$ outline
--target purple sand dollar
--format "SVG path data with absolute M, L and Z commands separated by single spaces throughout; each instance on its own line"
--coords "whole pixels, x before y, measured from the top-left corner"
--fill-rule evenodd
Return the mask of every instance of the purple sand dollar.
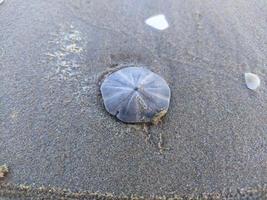
M 163 78 L 151 71 L 144 67 L 126 67 L 114 72 L 107 77 L 105 79 L 101 85 L 100 89 L 106 110 L 111 114 L 115 116 L 120 120 L 124 122 L 129 123 L 151 122 L 157 124 L 161 117 L 165 115 L 168 109 L 171 95 L 170 89 L 167 83 Z

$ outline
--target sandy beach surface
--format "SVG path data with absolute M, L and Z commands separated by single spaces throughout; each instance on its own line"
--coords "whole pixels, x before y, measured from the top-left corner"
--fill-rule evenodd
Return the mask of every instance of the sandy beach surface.
M 267 4 L 265 0 L 242 1 L 214 1 L 128 0 L 5 0 L 0 7 L 0 165 L 6 164 L 9 172 L 0 181 L 0 195 L 15 199 L 24 190 L 30 198 L 38 188 L 56 188 L 102 194 L 110 193 L 116 197 L 124 195 L 150 196 L 196 195 L 206 193 L 228 193 L 228 191 L 246 191 L 250 188 L 264 188 L 267 181 L 267 15 Z M 126 124 L 119 121 L 105 111 L 99 90 L 99 81 L 105 72 L 126 63 L 147 65 L 149 69 L 163 77 L 169 84 L 172 96 L 169 111 L 158 126 L 149 126 Z M 145 19 L 158 14 L 164 14 L 169 25 L 166 30 L 158 30 L 145 24 Z M 262 84 L 254 91 L 246 87 L 244 76 L 245 72 L 252 72 L 258 75 Z

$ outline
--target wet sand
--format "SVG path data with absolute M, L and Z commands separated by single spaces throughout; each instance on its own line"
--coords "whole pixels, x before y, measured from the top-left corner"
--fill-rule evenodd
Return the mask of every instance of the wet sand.
M 267 5 L 265 1 L 157 1 L 153 0 L 125 1 L 46 0 L 25 1 L 19 0 L 6 0 L 0 7 L 0 165 L 7 164 L 9 172 L 1 184 L 9 183 L 16 186 L 23 184 L 29 185 L 33 188 L 46 187 L 53 187 L 100 194 L 111 193 L 116 196 L 126 195 L 157 196 L 185 195 L 208 193 L 219 193 L 228 189 L 255 188 L 267 182 L 267 113 L 266 71 L 267 63 Z M 160 125 L 145 128 L 141 125 L 131 125 L 120 122 L 105 111 L 99 91 L 99 79 L 104 73 L 123 63 L 142 63 L 164 78 L 171 88 L 172 96 L 169 111 Z M 144 20 L 156 14 L 164 14 L 169 24 L 169 28 L 162 31 L 156 30 L 146 25 Z M 244 72 L 253 72 L 261 78 L 261 86 L 255 91 L 250 90 L 245 86 Z

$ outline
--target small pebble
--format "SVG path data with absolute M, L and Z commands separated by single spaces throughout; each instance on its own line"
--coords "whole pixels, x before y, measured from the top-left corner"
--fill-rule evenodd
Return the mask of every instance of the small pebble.
M 8 168 L 6 164 L 2 165 L 0 165 L 0 178 L 4 178 L 5 176 L 8 172 Z
M 252 90 L 256 90 L 260 85 L 260 78 L 258 77 L 259 76 L 253 73 L 245 73 L 245 81 L 248 88 Z
M 4 0 L 0 0 L 0 5 L 4 3 Z

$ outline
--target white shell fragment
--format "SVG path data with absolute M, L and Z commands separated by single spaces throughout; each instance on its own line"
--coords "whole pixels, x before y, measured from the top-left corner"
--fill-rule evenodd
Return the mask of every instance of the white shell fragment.
M 161 14 L 160 15 L 156 15 L 149 18 L 145 20 L 145 23 L 150 26 L 156 29 L 161 30 L 167 29 L 169 26 L 169 25 L 166 19 L 165 15 Z
M 252 73 L 245 73 L 245 81 L 248 88 L 252 90 L 256 90 L 260 85 L 260 79 L 256 74 Z
M 4 0 L 0 0 L 0 5 L 4 3 Z

